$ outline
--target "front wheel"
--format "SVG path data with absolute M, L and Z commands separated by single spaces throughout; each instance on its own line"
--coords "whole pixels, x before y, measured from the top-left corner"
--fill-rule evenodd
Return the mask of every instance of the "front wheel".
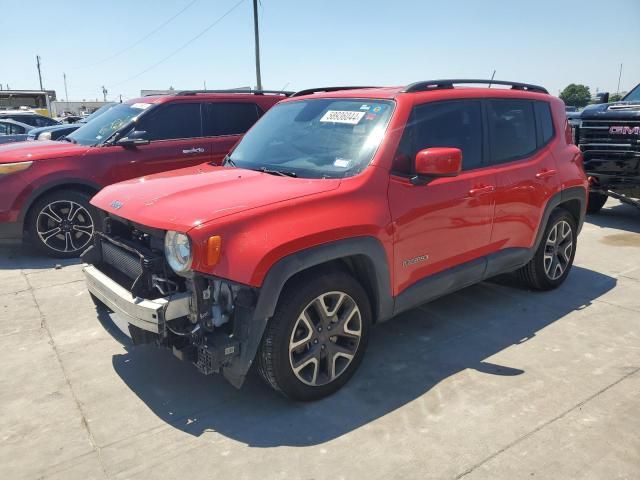
M 366 348 L 371 320 L 371 310 L 367 294 L 357 281 L 347 274 L 339 271 L 313 276 L 305 275 L 284 291 L 274 316 L 267 326 L 258 355 L 258 370 L 263 379 L 276 390 L 293 399 L 307 401 L 319 399 L 335 392 L 347 382 L 360 364 Z
M 98 214 L 95 208 L 89 204 L 90 197 L 86 193 L 70 190 L 63 190 L 45 196 L 37 200 L 31 209 L 27 222 L 27 227 L 32 242 L 39 250 L 48 255 L 59 258 L 72 258 L 77 257 L 89 246 L 93 236 Z
M 552 213 L 547 224 L 542 240 L 533 258 L 523 267 L 519 271 L 521 278 L 532 288 L 539 290 L 548 290 L 558 287 L 566 278 L 572 266 L 576 250 L 577 228 L 575 219 L 567 210 L 560 208 Z
M 608 196 L 604 194 L 596 192 L 589 192 L 588 199 L 587 209 L 586 213 L 591 214 L 596 214 L 602 209 L 606 202 L 608 198 Z

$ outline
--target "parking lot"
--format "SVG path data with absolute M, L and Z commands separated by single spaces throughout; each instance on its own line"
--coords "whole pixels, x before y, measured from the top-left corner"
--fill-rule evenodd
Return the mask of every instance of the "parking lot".
M 109 326 L 109 313 L 95 307 L 85 288 L 80 264 L 39 257 L 23 247 L 0 246 L 0 432 L 0 478 L 94 479 L 113 478 L 282 478 L 299 479 L 412 478 L 640 478 L 640 211 L 610 201 L 600 215 L 589 218 L 579 239 L 575 266 L 566 283 L 552 293 L 529 292 L 508 276 L 475 286 L 407 313 L 374 329 L 366 358 L 352 381 L 336 395 L 315 403 L 297 404 L 280 397 L 254 377 L 239 391 L 217 376 L 206 378 L 162 349 L 129 347 L 113 328 L 110 336 L 101 323 Z

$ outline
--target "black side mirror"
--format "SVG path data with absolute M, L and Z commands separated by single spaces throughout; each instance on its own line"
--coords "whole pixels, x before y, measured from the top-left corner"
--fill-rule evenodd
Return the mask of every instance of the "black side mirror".
M 596 103 L 598 104 L 602 104 L 609 103 L 609 92 L 600 92 L 596 94 Z
M 127 136 L 120 139 L 116 142 L 117 145 L 125 147 L 133 147 L 142 145 L 146 145 L 150 143 L 150 141 L 147 137 L 147 131 L 134 131 Z

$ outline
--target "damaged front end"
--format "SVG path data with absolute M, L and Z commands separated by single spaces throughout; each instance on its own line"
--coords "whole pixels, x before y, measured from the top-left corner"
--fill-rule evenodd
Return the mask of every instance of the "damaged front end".
M 203 374 L 222 373 L 235 387 L 240 387 L 251 364 L 264 326 L 257 329 L 251 328 L 258 294 L 257 289 L 218 278 L 207 276 L 191 271 L 183 275 L 176 274 L 167 263 L 163 250 L 164 232 L 135 224 L 126 220 L 111 216 L 106 218 L 101 232 L 96 232 L 93 245 L 83 254 L 82 259 L 87 265 L 84 270 L 88 289 L 93 295 L 127 322 L 127 334 L 135 344 L 153 344 L 171 349 L 178 358 L 193 363 Z

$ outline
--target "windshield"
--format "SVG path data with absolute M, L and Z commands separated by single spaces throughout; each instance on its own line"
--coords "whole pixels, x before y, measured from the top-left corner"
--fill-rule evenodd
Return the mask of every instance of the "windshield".
M 280 104 L 272 108 L 245 136 L 229 156 L 227 162 L 237 167 L 258 170 L 272 170 L 307 178 L 340 178 L 354 175 L 362 171 L 370 162 L 385 133 L 394 105 L 392 101 L 341 99 L 313 99 Z
M 102 106 L 86 117 L 78 121 L 80 122 L 77 123 L 87 123 L 111 108 L 116 105 L 115 103 L 111 103 Z
M 639 84 L 630 92 L 625 96 L 623 100 L 626 101 L 640 102 L 640 84 Z
M 100 115 L 94 118 L 66 137 L 69 141 L 83 145 L 96 145 L 102 143 L 116 131 L 124 126 L 147 109 L 152 104 L 144 103 L 136 103 L 134 104 L 119 104 L 109 109 Z

